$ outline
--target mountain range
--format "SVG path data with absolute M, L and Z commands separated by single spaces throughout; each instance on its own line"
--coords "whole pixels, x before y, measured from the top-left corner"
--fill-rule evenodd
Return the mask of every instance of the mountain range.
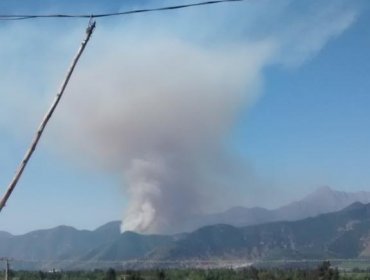
M 370 192 L 360 191 L 362 192 L 346 192 L 334 190 L 327 186 L 322 186 L 302 199 L 272 210 L 259 207 L 248 208 L 244 207 L 234 207 L 224 212 L 200 216 L 195 218 L 185 226 L 184 231 L 192 231 L 203 226 L 218 224 L 227 224 L 239 227 L 242 226 L 259 224 L 276 221 L 291 221 L 303 219 L 309 217 L 314 217 L 320 214 L 332 212 L 340 210 L 355 202 L 370 203 Z
M 264 210 L 280 213 L 296 212 L 289 214 L 283 214 L 288 218 L 284 221 L 263 222 L 257 217 L 253 218 L 256 224 L 242 225 L 247 221 L 252 224 L 253 216 L 251 211 L 247 211 L 249 216 L 243 219 L 243 215 L 239 216 L 239 212 L 249 208 L 235 208 L 218 215 L 218 217 L 240 217 L 241 219 L 219 224 L 204 226 L 192 232 L 172 235 L 143 235 L 132 232 L 120 233 L 120 222 L 111 222 L 92 231 L 84 230 L 78 230 L 72 227 L 62 226 L 51 229 L 34 231 L 23 235 L 13 235 L 0 231 L 0 256 L 10 257 L 21 262 L 32 263 L 32 268 L 44 268 L 55 267 L 72 268 L 85 267 L 93 268 L 102 263 L 112 265 L 112 263 L 137 262 L 195 261 L 242 260 L 246 262 L 252 262 L 260 260 L 285 259 L 366 258 L 370 257 L 370 203 L 355 202 L 339 211 L 328 213 L 293 221 L 288 221 L 295 219 L 304 213 L 312 215 L 330 208 L 345 204 L 352 199 L 364 200 L 369 193 L 363 193 L 361 199 L 355 194 L 349 194 L 333 191 L 327 188 L 321 188 L 302 200 L 274 210 Z M 238 226 L 229 225 L 231 222 L 241 224 Z M 325 208 L 324 203 L 330 205 Z M 316 209 L 309 209 L 310 205 Z

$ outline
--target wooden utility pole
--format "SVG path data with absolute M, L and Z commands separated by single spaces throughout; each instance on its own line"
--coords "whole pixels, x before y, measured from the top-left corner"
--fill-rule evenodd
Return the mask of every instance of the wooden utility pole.
M 10 259 L 5 257 L 1 257 L 0 260 L 1 261 L 5 261 L 5 275 L 4 279 L 6 280 L 10 280 L 10 275 L 9 277 L 10 271 Z
M 50 108 L 47 112 L 42 121 L 35 135 L 30 147 L 26 153 L 16 172 L 16 173 L 9 185 L 6 192 L 0 201 L 0 212 L 5 207 L 6 203 L 13 191 L 16 186 L 32 155 L 35 150 L 47 124 L 55 110 L 64 92 L 74 70 L 86 46 L 89 41 L 92 34 L 95 28 L 95 21 L 91 18 L 89 22 L 88 28 L 86 30 L 86 35 L 71 65 L 63 82 L 60 90 L 56 96 Z
M 6 259 L 5 275 L 5 280 L 10 280 L 9 277 L 10 266 L 9 265 L 9 259 Z

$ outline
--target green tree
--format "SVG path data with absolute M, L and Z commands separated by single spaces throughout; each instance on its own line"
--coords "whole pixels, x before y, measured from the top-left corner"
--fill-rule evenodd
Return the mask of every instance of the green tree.
M 321 280 L 338 280 L 339 278 L 339 273 L 338 269 L 335 269 L 331 268 L 331 265 L 329 261 L 324 261 L 317 269 L 318 279 Z
M 158 270 L 157 278 L 160 280 L 165 280 L 166 279 L 166 275 L 164 271 L 165 270 L 160 270 L 159 272 Z
M 105 280 L 116 280 L 116 272 L 113 268 L 109 268 L 106 273 L 105 278 Z
M 40 279 L 42 280 L 46 279 L 46 273 L 40 270 L 38 273 Z

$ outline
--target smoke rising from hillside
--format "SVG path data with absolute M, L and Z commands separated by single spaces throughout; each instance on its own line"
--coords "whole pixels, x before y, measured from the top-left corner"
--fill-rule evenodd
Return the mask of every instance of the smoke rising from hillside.
M 206 203 L 205 195 L 212 200 L 212 182 L 208 177 L 218 176 L 211 166 L 225 162 L 227 157 L 224 153 L 223 143 L 235 119 L 235 115 L 244 104 L 253 100 L 259 78 L 260 70 L 271 52 L 270 44 L 258 44 L 233 51 L 207 50 L 195 47 L 179 41 L 159 41 L 149 45 L 136 42 L 133 47 L 123 47 L 112 56 L 98 61 L 99 71 L 84 71 L 65 107 L 70 109 L 68 124 L 73 124 L 73 132 L 69 133 L 71 143 L 84 143 L 77 146 L 79 150 L 90 156 L 100 165 L 111 170 L 123 170 L 126 180 L 127 191 L 130 198 L 123 224 L 123 229 L 145 232 L 175 231 L 180 223 L 202 210 L 202 204 Z
M 232 185 L 219 182 L 235 182 L 232 172 L 227 171 L 235 162 L 227 146 L 228 137 L 239 113 L 253 103 L 257 95 L 264 67 L 272 63 L 298 64 L 321 48 L 329 38 L 343 31 L 352 21 L 355 15 L 350 11 L 343 11 L 341 7 L 329 5 L 328 9 L 312 10 L 309 17 L 294 21 L 279 29 L 271 26 L 271 33 L 254 34 L 250 40 L 242 39 L 247 26 L 257 26 L 260 21 L 255 17 L 239 23 L 228 44 L 220 43 L 212 39 L 219 30 L 212 31 L 211 22 L 222 21 L 227 26 L 225 18 L 233 18 L 233 14 L 226 11 L 222 18 L 213 17 L 208 26 L 202 28 L 205 40 L 200 43 L 195 40 L 189 40 L 182 34 L 171 31 L 138 39 L 142 25 L 134 25 L 133 32 L 112 44 L 108 38 L 120 37 L 116 30 L 107 32 L 106 41 L 90 49 L 94 60 L 83 64 L 71 87 L 58 121 L 61 131 L 70 131 L 62 140 L 68 143 L 68 150 L 76 155 L 84 155 L 89 161 L 102 168 L 123 173 L 125 180 L 124 186 L 129 200 L 122 224 L 122 229 L 148 233 L 175 232 L 183 229 L 183 224 L 206 209 L 216 196 L 234 192 Z M 283 5 L 276 16 L 275 22 L 284 17 Z M 241 183 L 249 188 L 247 175 Z

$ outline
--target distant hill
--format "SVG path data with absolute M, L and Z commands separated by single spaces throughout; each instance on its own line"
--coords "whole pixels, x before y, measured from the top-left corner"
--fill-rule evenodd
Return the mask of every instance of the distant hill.
M 156 248 L 170 244 L 175 240 L 172 236 L 150 235 L 141 235 L 134 232 L 127 231 L 122 234 L 117 238 L 109 242 L 90 251 L 85 255 L 83 255 L 79 260 L 90 261 L 108 261 L 106 260 L 114 261 L 118 260 L 123 261 L 131 260 L 140 259 Z
M 205 259 L 235 259 L 242 258 L 250 260 L 265 259 L 312 259 L 335 258 L 349 258 L 370 257 L 370 251 L 370 204 L 355 203 L 342 211 L 320 215 L 316 217 L 292 222 L 276 222 L 239 228 L 227 225 L 217 225 L 204 227 L 191 233 L 184 238 L 165 248 L 160 248 L 156 251 L 150 253 L 151 257 L 162 259 L 186 259 L 190 258 Z
M 13 236 L 9 233 L 4 231 L 0 231 L 0 240 L 4 240 L 9 238 Z
M 119 233 L 119 223 L 115 222 L 107 224 L 93 231 L 80 231 L 70 227 L 63 226 L 48 230 L 35 231 L 21 236 L 11 236 L 5 234 L 6 241 L 0 243 L 0 255 L 22 260 L 35 261 L 45 260 L 52 261 L 54 266 L 60 261 L 65 260 L 95 264 L 101 262 L 114 262 L 138 260 L 163 261 L 192 260 L 244 260 L 249 261 L 275 259 L 314 259 L 337 258 L 370 258 L 370 204 L 364 204 L 357 202 L 340 211 L 321 215 L 297 221 L 291 221 L 275 222 L 252 226 L 238 227 L 222 224 L 203 227 L 193 232 L 186 234 L 169 236 L 163 235 L 143 235 L 132 232 Z
M 230 260 L 243 259 L 251 261 L 255 260 L 282 259 L 314 259 L 337 258 L 355 258 L 370 257 L 370 204 L 355 203 L 340 211 L 298 221 L 275 222 L 264 224 L 237 228 L 229 225 L 216 225 L 203 227 L 191 233 L 182 235 L 181 239 L 176 239 L 169 236 L 147 236 L 130 233 L 125 233 L 121 235 L 120 239 L 104 246 L 93 254 L 88 255 L 87 259 L 108 261 L 127 260 L 127 256 L 133 259 L 143 259 L 168 261 L 183 260 Z
M 78 230 L 72 227 L 65 226 L 61 226 L 51 229 L 33 231 L 23 235 L 13 236 L 9 234 L 0 234 L 0 256 L 6 256 L 12 258 L 32 261 L 45 260 L 53 260 L 74 259 L 85 253 L 92 248 L 103 244 L 108 241 L 117 239 L 120 235 L 120 222 L 111 222 L 93 231 L 83 230 Z
M 211 260 L 243 260 L 248 261 L 275 259 L 314 259 L 337 258 L 370 258 L 370 204 L 356 202 L 339 211 L 293 221 L 301 215 L 310 216 L 346 204 L 353 199 L 366 200 L 368 193 L 350 194 L 334 191 L 328 188 L 321 188 L 302 200 L 274 210 L 268 210 L 261 208 L 249 208 L 246 215 L 243 214 L 244 208 L 234 208 L 219 215 L 214 215 L 214 224 L 221 217 L 226 220 L 241 224 L 249 222 L 255 225 L 244 225 L 237 227 L 232 225 L 220 224 L 205 226 L 191 232 L 173 235 L 143 235 L 132 232 L 120 233 L 120 222 L 116 221 L 108 223 L 92 231 L 86 230 L 79 230 L 66 226 L 61 226 L 51 229 L 34 231 L 23 235 L 12 235 L 6 232 L 0 232 L 0 255 L 20 260 L 35 262 L 33 268 L 39 268 L 37 261 L 43 261 L 43 268 L 55 267 L 72 268 L 92 268 L 101 263 L 108 265 L 113 263 L 122 265 L 122 261 L 144 261 Z M 279 217 L 285 217 L 285 221 L 262 222 Z M 324 206 L 326 200 L 329 206 Z
M 346 207 L 355 202 L 370 203 L 370 192 L 345 192 L 333 190 L 329 187 L 325 186 L 319 188 L 302 199 L 288 204 L 279 208 L 271 210 L 259 207 L 250 208 L 242 207 L 234 207 L 224 212 L 197 217 L 186 225 L 183 230 L 186 231 L 192 231 L 203 226 L 217 224 L 227 224 L 235 226 L 242 226 L 260 224 L 275 221 L 293 221 L 316 216 L 320 214 L 337 211 Z
M 327 186 L 325 186 L 317 189 L 317 190 L 303 198 L 303 199 L 289 204 L 280 208 L 276 209 L 276 215 L 278 220 L 297 220 L 308 217 L 313 217 L 325 213 L 334 212 L 342 209 L 356 202 L 360 202 L 365 204 L 370 203 L 370 192 L 360 191 L 362 192 L 346 192 L 334 190 Z

